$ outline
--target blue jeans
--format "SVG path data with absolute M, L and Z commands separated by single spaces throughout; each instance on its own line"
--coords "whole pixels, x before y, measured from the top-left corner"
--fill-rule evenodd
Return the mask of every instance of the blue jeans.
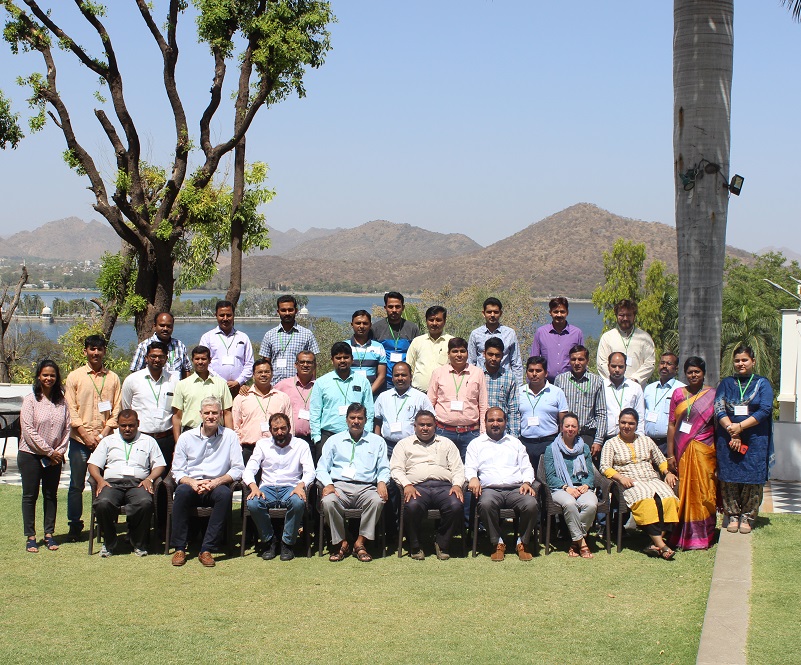
M 269 514 L 269 508 L 287 508 L 282 539 L 288 545 L 294 545 L 297 539 L 298 530 L 304 515 L 306 503 L 297 494 L 291 495 L 294 486 L 265 486 L 260 487 L 261 492 L 265 495 L 264 499 L 258 497 L 247 500 L 247 506 L 263 543 L 270 542 L 275 534 Z
M 87 462 L 91 453 L 88 447 L 74 439 L 70 438 L 68 455 L 70 464 L 70 483 L 68 492 L 67 515 L 70 526 L 77 525 L 82 526 L 83 494 L 86 485 L 87 467 Z

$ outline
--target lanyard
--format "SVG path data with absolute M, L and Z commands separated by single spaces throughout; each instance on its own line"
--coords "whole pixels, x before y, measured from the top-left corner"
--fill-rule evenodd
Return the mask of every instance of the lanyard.
M 98 391 L 97 385 L 95 381 L 94 374 L 89 374 L 94 388 L 99 398 L 102 402 L 102 393 L 104 386 L 107 374 L 104 372 L 103 376 L 100 389 Z
M 404 397 L 396 411 L 396 423 L 399 419 L 399 416 L 401 411 L 403 410 L 405 403 L 406 402 L 408 398 L 408 394 L 404 396 Z
M 453 381 L 456 393 L 456 398 L 458 399 L 460 389 L 465 378 L 465 375 L 462 375 L 460 380 L 458 386 L 457 385 L 455 375 L 452 374 Z
M 617 393 L 617 389 L 612 384 L 613 397 L 621 410 L 623 409 L 624 394 L 626 386 L 624 382 L 620 391 L 620 397 L 618 400 Z
M 282 329 L 279 330 L 279 335 L 278 340 L 280 345 L 280 333 L 283 333 L 286 338 L 286 342 L 281 346 L 280 350 L 280 354 L 283 355 L 287 347 L 291 341 L 292 332 L 288 333 Z
M 134 442 L 132 442 L 128 444 L 123 440 L 123 445 L 125 457 L 125 461 L 127 465 L 128 464 L 129 458 L 133 448 Z
M 163 374 L 156 383 L 160 386 L 157 394 L 153 387 L 153 381 L 152 377 L 148 375 L 146 378 L 146 382 L 150 389 L 153 395 L 156 402 L 157 408 L 160 403 L 160 398 L 164 383 L 162 382 Z
M 752 374 L 744 389 L 741 383 L 738 378 L 738 386 L 740 393 L 740 402 L 742 403 L 744 399 L 745 394 L 747 391 L 754 377 L 754 374 Z
M 626 355 L 627 361 L 628 359 L 628 352 L 629 346 L 633 338 L 634 330 L 631 330 L 633 331 L 629 334 L 627 339 L 624 339 L 622 333 L 619 332 L 625 348 Z
M 352 465 L 354 461 L 355 455 L 355 449 L 358 442 L 354 440 L 353 440 L 351 436 L 350 438 L 352 445 L 352 449 L 350 459 L 350 465 Z
M 525 392 L 529 402 L 532 408 L 532 413 L 534 413 L 538 404 L 542 397 L 545 390 L 545 386 L 536 396 L 536 402 L 532 402 L 531 397 L 531 391 L 529 387 L 527 387 Z
M 655 412 L 657 408 L 667 395 L 672 387 L 673 378 L 666 384 L 667 387 L 662 397 L 657 400 L 653 409 Z M 658 387 L 659 386 L 655 387 L 655 393 L 657 389 L 658 391 Z
M 589 386 L 589 381 L 586 382 L 586 387 L 582 387 L 582 385 L 578 383 L 572 375 L 569 378 L 572 383 L 582 392 L 586 394 L 588 392 Z
M 258 404 L 262 411 L 266 418 L 268 412 L 262 404 L 262 396 L 254 393 Z M 267 409 L 269 409 L 269 405 L 272 397 L 272 393 L 267 396 Z
M 343 390 L 341 386 L 342 383 L 349 383 L 352 377 L 348 377 L 348 379 L 343 381 L 343 380 L 336 378 L 334 380 L 341 394 L 343 399 L 347 404 L 347 399 L 346 394 Z
M 237 333 L 233 333 L 231 337 L 231 341 L 227 344 L 225 342 L 226 337 L 222 331 L 217 333 L 222 336 L 221 341 L 225 348 L 228 356 L 230 353 L 230 348 L 233 344 L 235 340 L 236 334 Z
M 400 339 L 400 330 L 397 335 L 397 337 L 392 326 L 388 321 L 387 325 L 394 343 L 394 348 L 397 352 L 398 348 L 398 344 Z M 403 324 L 401 324 L 402 329 Z
M 308 402 L 310 398 L 311 390 L 310 388 L 309 391 L 306 395 L 305 398 L 298 387 L 296 382 L 295 387 L 297 392 L 301 398 L 305 408 L 308 404 Z
M 687 406 L 686 417 L 685 419 L 688 423 L 690 420 L 691 411 L 695 401 L 702 395 L 706 393 L 707 391 L 700 392 L 691 399 L 690 400 L 691 394 L 687 388 L 686 393 L 685 402 Z

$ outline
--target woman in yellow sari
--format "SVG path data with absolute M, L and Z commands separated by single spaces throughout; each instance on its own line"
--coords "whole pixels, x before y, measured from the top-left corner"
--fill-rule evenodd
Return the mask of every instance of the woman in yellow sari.
M 668 431 L 667 435 L 668 465 L 679 475 L 679 523 L 672 533 L 670 539 L 671 546 L 683 549 L 707 549 L 714 543 L 718 497 L 716 474 L 715 425 L 714 405 L 715 401 L 715 390 L 705 384 L 705 361 L 698 357 L 689 357 L 683 367 L 689 385 L 674 391 L 671 399 Z

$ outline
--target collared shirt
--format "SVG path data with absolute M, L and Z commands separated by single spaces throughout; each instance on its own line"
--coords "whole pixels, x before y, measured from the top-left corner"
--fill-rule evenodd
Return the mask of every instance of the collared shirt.
M 414 434 L 414 420 L 417 413 L 423 410 L 427 410 L 433 413 L 434 408 L 426 394 L 411 387 L 402 395 L 398 394 L 397 389 L 394 387 L 382 393 L 375 399 L 375 418 L 382 420 L 381 435 L 387 442 L 395 443 Z
M 172 404 L 174 396 L 175 388 L 180 379 L 180 375 L 163 369 L 157 382 L 152 378 L 149 369 L 145 368 L 129 375 L 125 380 L 122 387 L 122 408 L 136 411 L 139 418 L 139 430 L 144 433 L 151 434 L 158 434 L 170 430 L 172 426 Z
M 282 392 L 288 396 L 292 407 L 293 427 L 293 433 L 297 436 L 310 436 L 310 401 L 312 389 L 316 379 L 311 379 L 308 384 L 304 385 L 295 375 L 277 382 L 274 388 Z
M 386 365 L 387 361 L 386 352 L 382 344 L 374 340 L 370 340 L 364 345 L 359 344 L 353 337 L 346 341 L 351 347 L 353 354 L 353 364 L 352 369 L 355 374 L 364 374 L 368 380 L 372 383 L 376 378 L 379 365 Z
M 593 443 L 603 444 L 607 427 L 607 411 L 603 380 L 597 375 L 587 372 L 577 380 L 569 370 L 557 376 L 555 385 L 564 391 L 570 411 L 578 415 L 580 428 L 596 429 L 596 432 Z
M 210 396 L 217 397 L 221 402 L 224 410 L 232 407 L 232 397 L 226 382 L 219 377 L 210 375 L 204 380 L 194 372 L 188 377 L 178 382 L 175 387 L 173 399 L 172 408 L 182 411 L 181 423 L 183 427 L 198 427 L 202 421 L 200 414 L 200 406 L 203 399 Z
M 485 431 L 485 414 L 488 407 L 488 396 L 483 370 L 469 364 L 459 373 L 449 364 L 433 371 L 428 390 L 428 397 L 434 407 L 437 422 L 453 427 L 480 427 L 481 432 Z
M 315 478 L 315 471 L 310 448 L 306 441 L 293 437 L 287 445 L 283 447 L 277 446 L 271 436 L 258 441 L 242 475 L 243 482 L 247 485 L 255 482 L 255 474 L 261 469 L 261 486 L 275 487 L 294 486 L 301 482 L 308 488 Z
M 485 360 L 483 355 L 485 342 L 492 337 L 498 337 L 503 341 L 504 347 L 503 356 L 501 362 L 501 367 L 510 370 L 515 377 L 519 386 L 523 381 L 524 372 L 520 355 L 520 348 L 516 333 L 512 328 L 501 324 L 496 331 L 492 333 L 485 324 L 473 330 L 470 334 L 468 342 L 468 362 L 484 370 Z
M 534 483 L 534 471 L 525 448 L 521 442 L 516 438 L 506 434 L 497 442 L 486 434 L 482 434 L 468 444 L 465 462 L 465 477 L 469 480 L 478 476 L 482 488 L 503 485 L 520 485 L 525 482 Z
M 386 483 L 390 480 L 389 463 L 387 457 L 387 449 L 385 441 L 377 435 L 370 433 L 365 429 L 361 438 L 354 442 L 348 430 L 331 436 L 324 445 L 316 470 L 317 479 L 325 486 L 332 484 L 336 480 L 375 484 L 380 481 Z
M 288 334 L 281 324 L 266 331 L 261 343 L 259 352 L 262 357 L 271 358 L 273 369 L 273 379 L 276 383 L 284 379 L 291 377 L 295 374 L 295 362 L 297 354 L 302 351 L 310 351 L 315 354 L 319 353 L 318 343 L 310 330 L 302 326 L 295 324 Z
M 65 398 L 58 404 L 54 404 L 51 400 L 43 396 L 38 401 L 32 391 L 23 398 L 20 415 L 21 437 L 18 446 L 19 451 L 40 455 L 46 455 L 54 451 L 67 454 L 70 431 L 70 414 Z
M 200 345 L 208 347 L 211 353 L 210 371 L 226 381 L 236 381 L 240 386 L 245 384 L 253 375 L 253 352 L 250 340 L 245 333 L 232 328 L 231 334 L 227 335 L 218 327 L 203 334 L 200 340 Z
M 232 416 L 234 429 L 242 444 L 254 444 L 261 439 L 269 436 L 269 417 L 275 413 L 284 413 L 290 418 L 290 428 L 293 422 L 293 414 L 290 400 L 287 395 L 273 388 L 265 395 L 259 392 L 255 386 L 251 386 L 246 395 L 238 395 L 233 399 Z
M 647 436 L 661 439 L 666 438 L 669 420 L 670 404 L 673 392 L 678 388 L 684 387 L 686 385 L 674 377 L 663 384 L 659 380 L 648 384 L 644 390 L 645 416 L 645 427 L 644 431 Z
M 635 328 L 629 337 L 623 337 L 618 327 L 616 327 L 602 334 L 599 342 L 597 356 L 597 365 L 598 373 L 605 379 L 609 379 L 608 364 L 608 356 L 614 352 L 620 352 L 625 354 L 627 358 L 627 365 L 625 377 L 637 382 L 641 387 L 645 385 L 652 375 L 656 362 L 654 343 L 649 334 L 640 328 Z
M 521 423 L 519 409 L 518 390 L 518 384 L 513 374 L 501 366 L 498 372 L 491 376 L 484 367 L 484 375 L 488 396 L 488 408 L 498 407 L 503 410 L 507 418 L 507 432 L 514 436 L 519 436 Z
M 197 480 L 214 479 L 228 474 L 234 480 L 241 480 L 244 466 L 241 446 L 234 430 L 218 426 L 217 431 L 210 437 L 204 436 L 202 427 L 193 428 L 182 433 L 176 444 L 171 473 L 178 484 L 184 476 Z
M 346 414 L 346 408 L 352 403 L 359 403 L 365 406 L 367 419 L 364 429 L 369 432 L 373 430 L 374 403 L 370 383 L 363 375 L 352 374 L 344 381 L 334 370 L 316 380 L 310 401 L 310 424 L 311 436 L 314 442 L 318 442 L 321 438 L 321 430 L 337 433 L 347 431 Z
M 98 446 L 90 455 L 88 463 L 96 466 L 103 471 L 104 480 L 110 481 L 133 477 L 137 480 L 144 480 L 155 467 L 166 466 L 165 460 L 156 440 L 145 434 L 138 432 L 136 437 L 130 443 L 125 441 L 119 433 L 115 432 L 102 439 Z
M 164 368 L 177 374 L 180 380 L 183 371 L 188 375 L 192 371 L 192 365 L 185 345 L 178 339 L 171 337 L 168 346 L 167 362 Z M 138 344 L 137 348 L 130 367 L 131 373 L 146 368 L 146 362 L 145 358 L 148 347 L 152 342 L 161 341 L 155 333 L 150 338 Z
M 520 397 L 519 401 L 520 407 L 521 435 L 527 438 L 537 438 L 554 435 L 559 432 L 559 414 L 569 410 L 566 397 L 562 389 L 547 382 L 539 393 L 534 393 L 528 385 L 520 386 Z
M 387 388 L 392 388 L 392 370 L 396 362 L 402 361 L 406 362 L 408 350 L 413 339 L 420 335 L 417 325 L 405 319 L 401 319 L 401 326 L 397 329 L 391 326 L 386 318 L 375 319 L 372 325 L 372 332 L 373 338 L 382 344 L 387 355 L 387 373 L 386 382 Z
M 121 407 L 121 386 L 118 375 L 104 367 L 96 374 L 87 363 L 83 366 L 69 373 L 65 383 L 65 399 L 69 408 L 71 424 L 71 438 L 85 444 L 77 430 L 80 425 L 88 432 L 97 435 L 107 426 L 113 428 L 117 428 L 117 417 Z M 111 407 L 101 412 L 98 407 L 102 405 Z
M 545 358 L 547 362 L 548 380 L 553 383 L 557 375 L 570 370 L 569 361 L 569 351 L 575 344 L 584 345 L 583 333 L 581 329 L 568 323 L 562 331 L 557 331 L 551 323 L 539 327 L 535 332 L 531 349 L 531 356 L 540 356 Z
M 420 483 L 429 480 L 447 481 L 456 486 L 463 486 L 465 479 L 464 468 L 458 448 L 446 437 L 436 436 L 427 443 L 421 441 L 414 434 L 398 442 L 393 451 L 390 463 L 391 478 L 403 486 Z
M 411 343 L 407 352 L 406 361 L 410 366 L 412 371 L 412 386 L 423 392 L 427 392 L 432 372 L 437 368 L 448 364 L 448 342 L 453 335 L 443 334 L 435 340 L 427 333 L 414 338 Z
M 642 387 L 634 381 L 626 378 L 618 388 L 608 379 L 604 379 L 604 386 L 607 411 L 607 437 L 618 435 L 619 429 L 618 423 L 620 412 L 625 408 L 633 408 L 637 411 L 639 418 L 636 434 L 644 434 L 645 411 Z

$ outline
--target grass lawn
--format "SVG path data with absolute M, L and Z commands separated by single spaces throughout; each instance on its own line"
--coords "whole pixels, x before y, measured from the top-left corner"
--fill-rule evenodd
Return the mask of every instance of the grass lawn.
M 750 626 L 748 636 L 748 662 L 758 665 L 773 663 L 778 664 L 798 662 L 800 658 L 798 646 L 798 621 L 801 614 L 801 515 L 783 514 L 770 514 L 758 518 L 762 528 L 753 530 L 753 561 Z
M 0 569 L 5 574 L 0 587 L 0 663 L 7 664 L 47 660 L 58 663 L 91 662 L 180 663 L 202 658 L 207 662 L 301 662 L 470 663 L 498 661 L 536 663 L 695 663 L 715 551 L 680 553 L 673 562 L 651 559 L 638 552 L 646 544 L 640 535 L 626 540 L 630 547 L 620 554 L 599 552 L 593 560 L 568 559 L 562 542 L 559 551 L 524 564 L 509 554 L 504 562 L 494 563 L 486 556 L 441 562 L 431 555 L 423 563 L 393 556 L 364 565 L 352 557 L 338 564 L 319 558 L 264 562 L 253 555 L 223 560 L 213 569 L 204 569 L 193 554 L 184 568 L 173 568 L 168 557 L 153 555 L 141 560 L 127 553 L 104 560 L 86 555 L 86 543 L 64 544 L 58 552 L 25 553 L 21 524 L 19 487 L 0 486 Z M 57 538 L 66 532 L 66 495 L 60 495 Z M 783 616 L 788 633 L 795 622 L 798 612 Z M 769 533 L 754 536 L 767 545 L 778 546 Z

